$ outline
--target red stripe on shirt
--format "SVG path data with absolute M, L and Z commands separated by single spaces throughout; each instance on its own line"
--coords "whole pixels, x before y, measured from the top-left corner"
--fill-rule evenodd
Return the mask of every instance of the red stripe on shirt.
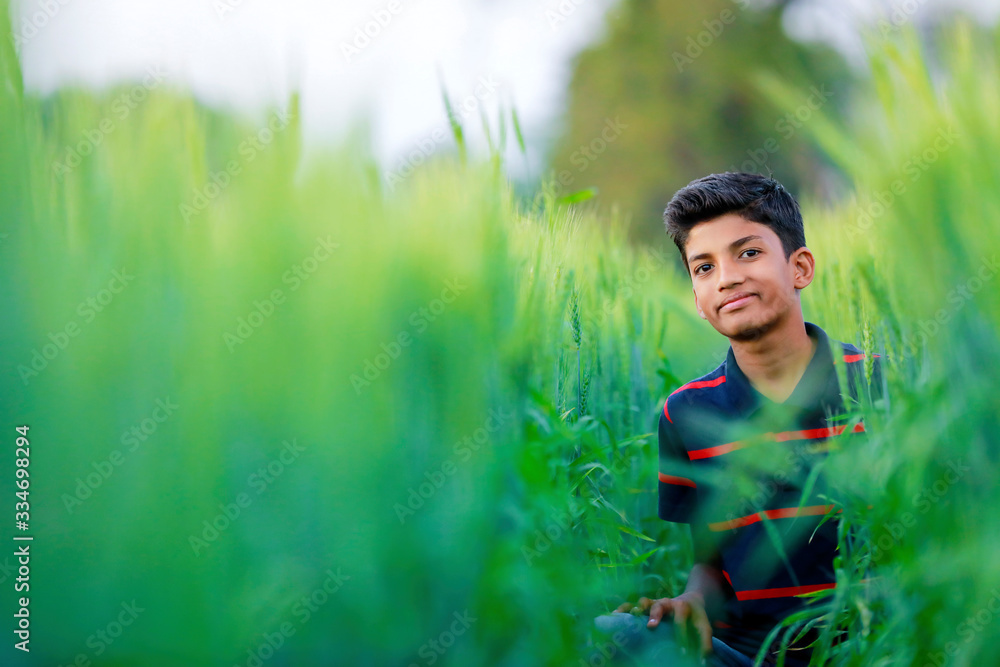
M 740 601 L 764 599 L 795 596 L 816 591 L 835 588 L 836 582 L 803 586 L 740 591 L 735 591 L 736 597 Z
M 841 425 L 837 426 L 797 431 L 782 432 L 773 435 L 776 442 L 784 442 L 789 440 L 812 439 L 816 439 L 829 437 L 841 434 L 846 429 L 846 425 Z M 853 427 L 852 432 L 864 432 L 864 427 L 863 422 L 860 422 Z
M 664 405 L 664 414 L 672 424 L 672 420 L 669 415 L 668 406 L 669 397 L 683 390 L 688 389 L 711 387 L 718 386 L 726 381 L 726 377 L 724 375 L 712 380 L 694 381 L 685 384 L 675 390 L 669 395 L 667 400 Z
M 710 530 L 716 532 L 737 528 L 756 523 L 766 518 L 771 519 L 792 518 L 798 516 L 823 515 L 833 508 L 833 504 L 828 505 L 806 506 L 801 508 L 782 508 L 762 511 L 746 516 L 730 520 L 707 524 Z M 839 514 L 844 510 L 838 510 Z
M 712 457 L 727 453 L 731 451 L 745 447 L 748 443 L 741 441 L 730 443 L 702 449 L 690 451 L 688 453 L 689 459 L 693 460 Z
M 867 356 L 863 353 L 859 354 L 853 355 L 844 355 L 843 358 L 845 362 L 850 363 L 862 360 Z M 876 358 L 882 356 L 877 354 L 872 354 L 873 358 Z
M 778 442 L 784 442 L 792 440 L 815 439 L 825 438 L 841 434 L 846 429 L 846 425 L 835 426 L 815 429 L 774 433 L 766 433 L 762 435 L 762 439 Z M 733 442 L 688 452 L 689 459 L 693 460 L 714 457 L 750 445 L 745 440 Z M 860 422 L 853 427 L 852 433 L 865 432 L 864 423 Z
M 659 481 L 669 484 L 688 486 L 688 487 L 697 488 L 697 485 L 694 481 L 684 477 L 668 475 L 661 472 L 659 474 Z

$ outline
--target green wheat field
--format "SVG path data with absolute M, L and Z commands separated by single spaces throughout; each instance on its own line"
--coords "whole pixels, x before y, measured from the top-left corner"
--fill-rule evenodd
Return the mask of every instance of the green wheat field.
M 600 665 L 604 656 L 591 619 L 629 599 L 680 594 L 692 558 L 686 533 L 656 518 L 656 421 L 664 400 L 680 383 L 715 368 L 729 344 L 698 316 L 673 244 L 640 247 L 627 241 L 628 219 L 598 213 L 584 192 L 559 198 L 548 181 L 531 198 L 514 192 L 499 147 L 523 143 L 515 110 L 491 108 L 485 125 L 454 122 L 451 146 L 388 189 L 362 141 L 304 156 L 297 97 L 253 121 L 213 112 L 167 85 L 97 94 L 68 89 L 44 100 L 26 93 L 10 38 L 0 51 L 0 443 L 9 450 L 0 466 L 6 546 L 0 553 L 5 665 L 195 666 L 404 665 Z M 912 30 L 870 42 L 871 75 L 847 116 L 818 117 L 803 131 L 850 179 L 847 195 L 834 204 L 802 201 L 807 240 L 817 259 L 817 280 L 802 294 L 805 319 L 885 360 L 889 402 L 872 417 L 868 446 L 844 445 L 825 462 L 844 516 L 837 586 L 780 634 L 812 626 L 824 630 L 815 665 L 1000 665 L 1000 521 L 998 373 L 1000 348 L 1000 37 L 958 22 L 940 33 L 935 68 Z M 30 446 L 30 654 L 17 650 L 15 524 L 17 427 L 25 425 Z M 758 82 L 778 106 L 798 104 L 803 93 L 765 76 Z M 488 131 L 494 152 L 481 160 L 465 153 L 468 134 Z M 665 201 L 682 183 L 663 183 Z

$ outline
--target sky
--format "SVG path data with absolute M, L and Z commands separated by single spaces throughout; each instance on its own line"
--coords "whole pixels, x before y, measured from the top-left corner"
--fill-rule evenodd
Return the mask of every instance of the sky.
M 301 124 L 309 146 L 339 141 L 361 122 L 370 126 L 373 153 L 384 167 L 384 176 L 419 156 L 432 154 L 450 143 L 440 90 L 443 83 L 463 119 L 472 150 L 485 150 L 479 114 L 484 108 L 495 129 L 499 105 L 517 107 L 529 148 L 527 160 L 514 152 L 512 141 L 506 158 L 513 175 L 538 177 L 562 113 L 574 55 L 600 37 L 615 0 L 213 0 L 14 0 L 12 10 L 15 36 L 27 88 L 44 95 L 66 85 L 83 85 L 99 90 L 146 76 L 154 67 L 170 85 L 185 87 L 210 106 L 247 115 L 263 126 L 270 108 L 286 105 L 291 90 L 301 91 Z M 990 0 L 797 0 L 784 13 L 784 27 L 793 38 L 831 42 L 856 64 L 862 63 L 857 24 L 875 19 L 878 4 L 896 9 L 905 20 L 922 21 L 949 7 L 964 7 L 988 23 L 998 20 L 1000 1 Z

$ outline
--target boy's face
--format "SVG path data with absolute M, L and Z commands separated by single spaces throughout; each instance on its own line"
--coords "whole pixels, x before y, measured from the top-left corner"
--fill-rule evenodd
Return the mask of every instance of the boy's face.
M 749 221 L 735 214 L 727 214 L 698 224 L 690 232 L 685 249 L 698 313 L 720 333 L 733 340 L 752 340 L 758 338 L 801 308 L 798 291 L 812 282 L 815 259 L 806 247 L 799 248 L 786 260 L 778 235 L 766 225 Z

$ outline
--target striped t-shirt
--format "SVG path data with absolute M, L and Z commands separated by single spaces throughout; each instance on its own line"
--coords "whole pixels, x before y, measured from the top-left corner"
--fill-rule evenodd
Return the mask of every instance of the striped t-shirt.
M 810 470 L 827 452 L 833 436 L 864 437 L 864 421 L 847 422 L 844 404 L 871 405 L 883 396 L 881 362 L 876 354 L 870 383 L 865 381 L 865 354 L 852 344 L 832 341 L 820 327 L 805 321 L 806 332 L 817 344 L 813 357 L 791 395 L 782 404 L 770 400 L 754 388 L 738 366 L 731 346 L 725 361 L 711 373 L 683 385 L 669 395 L 659 419 L 659 516 L 664 520 L 691 524 L 697 553 L 712 553 L 728 584 L 725 617 L 713 619 L 713 634 L 729 645 L 753 657 L 770 630 L 784 617 L 806 605 L 806 600 L 795 595 L 836 587 L 833 560 L 837 543 L 837 509 L 822 497 L 827 490 L 821 473 L 800 508 Z M 787 665 L 808 664 L 809 649 L 788 650 Z M 845 384 L 842 394 L 837 365 L 842 367 Z M 808 643 L 816 635 L 810 635 L 793 647 Z

